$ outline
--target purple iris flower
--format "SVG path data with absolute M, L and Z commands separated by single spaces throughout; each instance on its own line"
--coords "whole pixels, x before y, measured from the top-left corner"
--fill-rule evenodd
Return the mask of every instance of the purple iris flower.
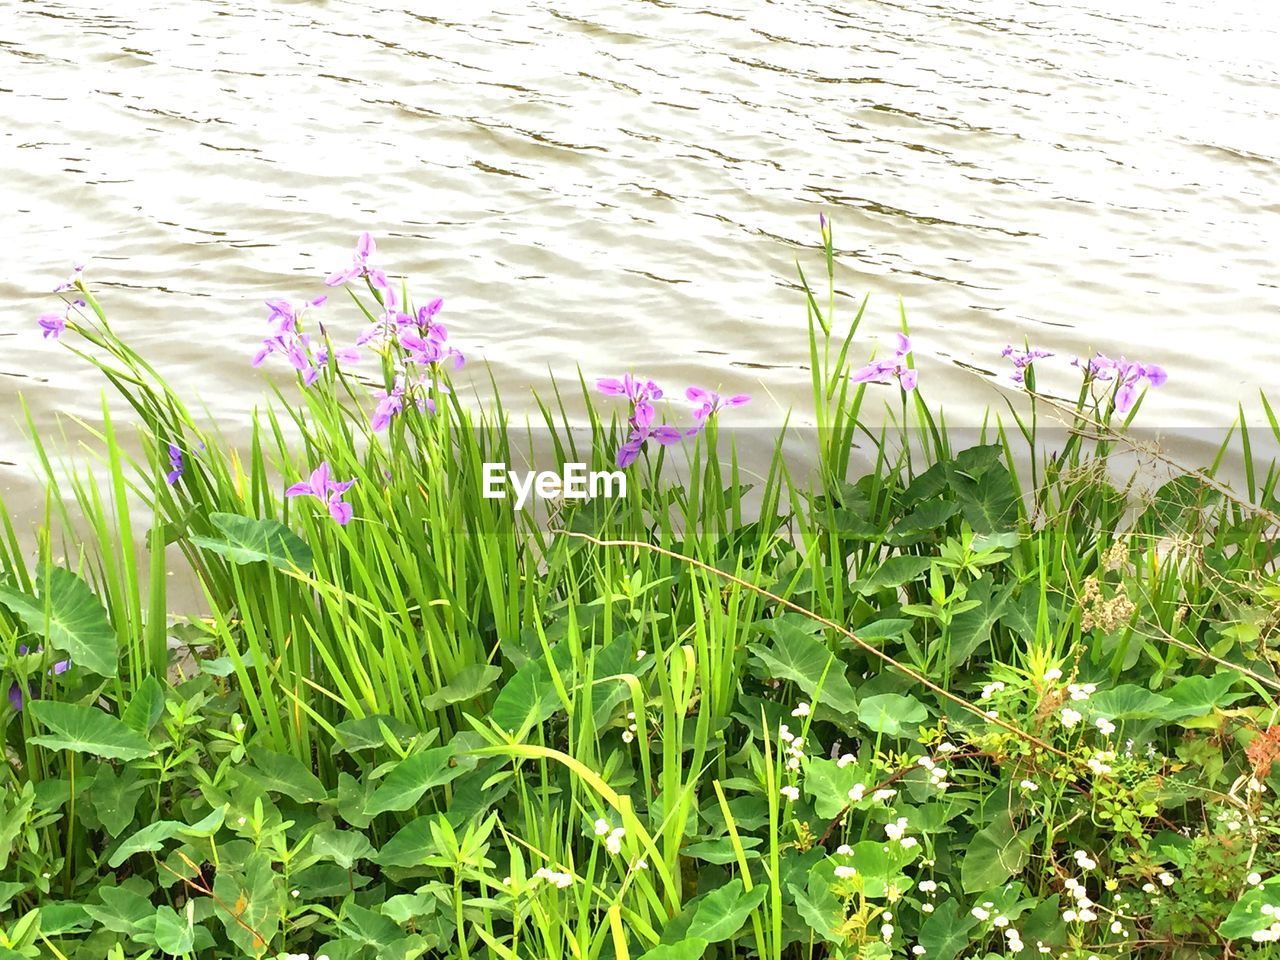
M 1018 384 L 1024 384 L 1026 368 L 1037 360 L 1054 356 L 1052 352 L 1036 349 L 1019 350 L 1008 344 L 1001 352 L 1001 356 L 1010 360 L 1014 366 L 1014 371 L 1011 375 L 1012 381 Z
M 341 286 L 358 277 L 366 277 L 373 286 L 381 290 L 386 294 L 391 292 L 391 287 L 384 272 L 369 265 L 368 261 L 376 252 L 376 244 L 371 234 L 365 230 L 358 238 L 351 265 L 344 269 L 336 271 L 328 276 L 324 281 L 327 286 Z
M 63 315 L 56 313 L 47 313 L 39 316 L 37 321 L 38 325 L 43 332 L 43 337 L 47 339 L 52 338 L 57 340 L 66 329 L 66 320 Z
M 330 465 L 326 461 L 320 463 L 313 471 L 308 480 L 291 485 L 285 491 L 285 497 L 312 496 L 325 503 L 334 521 L 341 525 L 346 525 L 353 517 L 353 507 L 340 498 L 355 483 L 355 479 L 344 481 L 336 481 L 332 479 Z
M 169 485 L 175 485 L 184 473 L 184 460 L 182 452 L 175 444 L 169 443 L 167 449 L 169 464 L 171 469 L 166 475 L 166 480 Z
M 73 265 L 73 273 L 69 278 L 54 288 L 54 292 L 64 292 L 73 289 L 81 279 L 84 271 L 86 267 L 86 263 L 77 263 Z
M 1084 369 L 1088 378 L 1104 381 L 1116 381 L 1115 410 L 1120 413 L 1125 413 L 1132 408 L 1138 397 L 1144 381 L 1152 387 L 1161 387 L 1167 380 L 1167 373 L 1161 366 L 1126 360 L 1123 356 L 1114 360 L 1099 353 L 1087 361 L 1074 360 L 1074 364 Z
M 675 427 L 667 425 L 652 426 L 655 412 L 652 406 L 647 403 L 636 407 L 630 422 L 632 428 L 627 440 L 619 449 L 617 455 L 617 465 L 624 469 L 632 464 L 639 456 L 647 441 L 651 439 L 663 446 L 669 446 L 679 442 L 684 435 L 683 431 Z
M 408 381 L 403 373 L 398 373 L 395 378 L 391 391 L 382 390 L 378 391 L 379 400 L 371 417 L 370 424 L 374 432 L 383 432 L 396 416 L 403 412 L 407 394 L 414 399 L 420 412 L 436 413 L 436 407 L 428 392 L 434 387 L 444 393 L 449 393 L 448 387 L 422 375 L 412 382 Z
M 751 396 L 743 394 L 722 398 L 718 393 L 691 385 L 685 392 L 686 398 L 698 405 L 692 414 L 698 423 L 686 432 L 687 436 L 692 436 L 704 429 L 709 418 L 721 410 L 743 405 L 751 401 Z
M 894 355 L 890 358 L 874 361 L 854 373 L 850 379 L 855 382 L 891 383 L 893 379 L 897 379 L 903 391 L 910 392 L 916 388 L 918 380 L 918 372 L 908 366 L 907 358 L 912 349 L 910 339 L 905 335 L 900 333 L 896 335 L 897 345 Z
M 26 698 L 34 695 L 29 688 L 24 695 L 23 687 L 15 681 L 10 687 L 8 693 L 8 699 L 11 707 L 15 712 L 19 712 L 23 709 Z M 60 676 L 71 668 L 73 662 L 69 659 L 64 659 L 53 664 L 49 671 L 50 676 Z M 24 656 L 31 652 L 26 645 L 18 645 L 18 654 Z M 35 654 L 43 653 L 43 646 L 35 648 Z

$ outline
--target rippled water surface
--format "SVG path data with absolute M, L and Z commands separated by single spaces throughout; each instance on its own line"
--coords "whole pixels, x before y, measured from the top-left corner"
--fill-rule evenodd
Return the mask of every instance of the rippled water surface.
M 766 420 L 805 393 L 804 306 L 795 286 L 795 258 L 812 265 L 819 210 L 835 218 L 846 295 L 872 294 L 867 332 L 888 335 L 904 298 L 930 393 L 969 413 L 995 397 L 966 367 L 1001 371 L 998 348 L 1024 336 L 1067 357 L 1094 348 L 1164 363 L 1172 379 L 1148 404 L 1147 422 L 1177 430 L 1225 424 L 1236 403 L 1280 372 L 1276 309 L 1280 234 L 1280 5 L 1252 0 L 919 2 L 772 0 L 604 0 L 546 3 L 146 0 L 137 3 L 0 0 L 0 206 L 4 220 L 0 301 L 0 462 L 0 489 L 27 482 L 29 453 L 19 428 L 19 392 L 42 425 L 60 411 L 93 418 L 102 383 L 33 333 L 33 320 L 74 257 L 91 256 L 89 275 L 120 331 L 192 390 L 232 432 L 264 394 L 264 379 L 247 364 L 264 324 L 264 297 L 317 295 L 324 273 L 345 263 L 358 230 L 375 231 L 388 269 L 416 277 L 420 295 L 443 295 L 452 334 L 513 393 L 580 364 L 589 377 L 634 369 L 678 385 L 695 382 L 757 393 L 752 417 Z

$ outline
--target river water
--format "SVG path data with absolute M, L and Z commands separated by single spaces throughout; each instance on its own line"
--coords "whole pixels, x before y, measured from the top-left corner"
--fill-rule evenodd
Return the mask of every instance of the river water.
M 91 257 L 87 275 L 118 328 L 237 436 L 266 383 L 247 363 L 264 328 L 264 298 L 316 296 L 325 273 L 346 263 L 357 232 L 374 231 L 386 269 L 413 277 L 420 297 L 441 295 L 454 341 L 491 367 L 509 403 L 579 364 L 588 377 L 638 370 L 673 386 L 695 383 L 757 394 L 743 418 L 768 424 L 807 395 L 804 307 L 795 282 L 797 257 L 817 276 L 817 214 L 834 219 L 845 302 L 871 294 L 862 353 L 893 331 L 901 296 L 912 324 L 923 387 L 960 421 L 999 397 L 972 369 L 1006 374 L 998 349 L 1025 337 L 1065 359 L 1095 349 L 1164 364 L 1171 378 L 1143 409 L 1147 424 L 1177 433 L 1220 427 L 1280 371 L 1277 307 L 1280 266 L 1280 5 L 1252 0 L 907 2 L 784 0 L 616 0 L 388 3 L 260 0 L 0 0 L 0 462 L 0 488 L 14 505 L 35 490 L 17 397 L 24 396 L 42 431 L 61 413 L 96 419 L 102 383 L 33 328 L 74 258 Z M 336 330 L 359 328 L 348 306 L 329 314 Z

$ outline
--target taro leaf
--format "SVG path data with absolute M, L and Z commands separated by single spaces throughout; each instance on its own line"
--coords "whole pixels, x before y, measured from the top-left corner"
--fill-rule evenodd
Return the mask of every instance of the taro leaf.
M 857 698 L 845 675 L 846 665 L 829 651 L 825 644 L 788 621 L 778 621 L 774 628 L 775 638 L 771 649 L 761 644 L 751 644 L 749 648 L 762 662 L 771 677 L 791 681 L 807 694 L 811 700 L 843 714 L 851 714 L 857 707 Z
M 926 949 L 924 955 L 933 960 L 953 960 L 969 943 L 971 930 L 980 922 L 966 910 L 962 912 L 956 900 L 950 899 L 938 905 L 921 926 L 919 933 L 919 944 Z
M 1018 499 L 1009 471 L 1002 465 L 994 465 L 977 479 L 953 470 L 952 483 L 960 503 L 964 517 L 976 534 L 991 534 L 1006 531 L 1016 527 L 1018 519 Z
M 465 667 L 445 685 L 425 698 L 422 703 L 428 710 L 438 710 L 450 704 L 472 700 L 488 690 L 501 675 L 501 668 L 495 666 L 482 664 L 473 664 Z
M 26 825 L 26 820 L 35 800 L 35 787 L 29 780 L 23 787 L 21 791 L 11 788 L 6 791 L 4 798 L 0 800 L 3 810 L 0 814 L 0 871 L 6 867 L 15 841 Z
M 742 878 L 735 878 L 699 900 L 697 908 L 685 937 L 704 940 L 708 943 L 715 943 L 728 939 L 738 932 L 754 909 L 761 903 L 768 892 L 768 886 L 760 884 L 745 892 Z
M 130 885 L 112 886 L 99 886 L 98 895 L 102 904 L 87 903 L 83 905 L 86 914 L 108 931 L 132 936 L 140 923 L 154 916 L 155 908 L 148 899 Z
M 163 905 L 156 909 L 154 935 L 156 946 L 166 954 L 177 956 L 190 953 L 194 947 L 194 932 L 191 924 L 171 907 Z
M 313 558 L 311 548 L 283 524 L 271 519 L 258 519 L 227 513 L 210 513 L 209 520 L 224 534 L 225 540 L 196 536 L 189 538 L 194 545 L 221 555 L 233 564 L 242 565 L 263 562 L 282 570 L 299 569 L 307 574 L 313 571 Z
M 897 545 L 913 544 L 945 532 L 946 524 L 960 509 L 960 505 L 953 500 L 946 500 L 938 498 L 926 501 L 897 523 L 890 531 L 887 539 L 889 543 Z
M 988 641 L 992 630 L 1004 613 L 1014 590 L 1014 584 L 1008 584 L 997 591 L 991 578 L 987 577 L 970 586 L 966 599 L 979 601 L 980 606 L 960 613 L 953 620 L 950 631 L 950 644 L 947 655 L 950 668 L 956 669 L 964 665 L 976 650 Z
M 45 937 L 62 936 L 67 934 L 88 932 L 93 924 L 84 905 L 71 901 L 45 902 L 41 904 L 40 924 L 41 935 Z M 0 912 L 7 908 L 0 896 Z
M 6 911 L 14 898 L 26 889 L 26 884 L 12 881 L 4 881 L 0 883 L 0 913 Z M 42 905 L 42 918 L 43 920 L 44 910 L 47 909 L 47 905 Z
M 195 824 L 189 825 L 173 820 L 156 821 L 133 834 L 118 847 L 107 862 L 114 870 L 134 854 L 142 852 L 156 852 L 162 849 L 166 841 L 180 835 L 196 837 L 211 837 L 224 823 L 227 806 L 223 803 Z
M 421 865 L 427 856 L 435 852 L 434 839 L 431 829 L 432 816 L 422 816 L 410 821 L 385 843 L 378 852 L 375 862 L 384 867 L 394 867 L 409 868 Z
M 709 944 L 708 941 L 698 938 L 687 938 L 673 944 L 660 944 L 642 954 L 639 960 L 701 960 Z
M 406 810 L 414 806 L 427 790 L 450 782 L 475 767 L 478 762 L 476 757 L 467 755 L 457 756 L 453 744 L 421 751 L 399 762 L 379 784 L 366 805 L 365 815 L 374 816 L 386 812 Z
M 496 696 L 489 718 L 502 729 L 514 734 L 545 721 L 563 706 L 560 696 L 552 679 L 551 669 L 555 669 L 561 676 L 563 682 L 571 685 L 571 677 L 565 675 L 572 665 L 570 645 L 562 642 L 553 647 L 550 660 L 545 657 L 530 660 L 511 677 Z
M 343 914 L 338 924 L 341 933 L 379 951 L 379 956 L 384 956 L 383 949 L 392 942 L 403 938 L 403 931 L 389 918 L 352 902 L 347 902 L 343 909 Z
M 21 619 L 33 634 L 46 638 L 52 648 L 69 656 L 75 666 L 102 676 L 113 677 L 117 675 L 117 639 L 102 604 L 86 583 L 70 570 L 58 567 L 42 566 L 37 575 L 37 582 L 42 584 L 42 596 L 37 599 L 6 585 L 0 585 L 0 602 Z
M 334 728 L 336 742 L 332 752 L 353 752 L 365 749 L 373 749 L 387 746 L 386 732 L 390 734 L 392 739 L 402 744 L 419 732 L 410 725 L 388 714 L 375 714 L 363 718 L 347 720 L 340 723 Z M 430 734 L 432 741 L 437 735 L 437 731 L 432 730 Z
M 814 810 L 822 819 L 833 820 L 850 803 L 848 793 L 855 785 L 864 781 L 865 775 L 857 765 L 850 764 L 842 768 L 833 760 L 818 758 L 810 758 L 803 783 L 805 792 L 814 798 Z
M 1231 671 L 1221 671 L 1212 677 L 1188 676 L 1183 678 L 1164 693 L 1173 702 L 1160 714 L 1166 721 L 1175 721 L 1208 715 L 1216 708 L 1225 707 L 1249 694 L 1243 692 L 1227 693 L 1241 675 Z
M 265 791 L 279 794 L 289 799 L 302 803 L 314 803 L 327 799 L 328 793 L 323 784 L 307 766 L 293 756 L 278 753 L 258 746 L 248 752 L 249 766 L 237 768 L 237 773 L 242 777 L 251 781 Z
M 870 577 L 857 580 L 853 585 L 861 595 L 868 596 L 887 589 L 894 589 L 917 579 L 929 569 L 932 563 L 930 558 L 911 555 L 898 555 L 885 560 Z
M 1000 816 L 975 836 L 969 845 L 961 867 L 961 883 L 966 894 L 987 891 L 1003 883 L 1023 868 L 1029 855 L 1031 838 L 1039 828 L 1033 826 L 1019 834 L 1015 830 L 1012 820 L 1007 813 Z
M 162 684 L 153 676 L 147 676 L 138 687 L 121 717 L 122 721 L 133 730 L 146 737 L 159 719 L 164 709 L 165 692 Z
M 737 859 L 737 854 L 731 838 L 727 836 L 693 843 L 681 848 L 681 854 L 689 858 L 719 865 L 734 863 Z M 747 859 L 754 859 L 760 855 L 752 849 L 763 843 L 760 837 L 740 836 L 739 840 L 744 850 L 744 854 Z
M 376 855 L 376 851 L 364 834 L 358 831 L 344 831 L 326 827 L 317 831 L 312 840 L 312 851 L 315 856 L 332 860 L 345 870 L 350 870 L 358 860 L 371 859 Z
M 913 625 L 914 621 L 902 618 L 887 618 L 877 620 L 861 625 L 854 630 L 855 635 L 864 642 L 874 645 L 881 641 L 900 637 L 908 633 Z
M 902 874 L 902 868 L 913 861 L 915 857 L 911 849 L 896 844 L 890 845 L 874 841 L 862 841 L 853 846 L 850 861 L 862 876 L 864 896 L 875 899 L 885 897 L 891 886 L 901 892 L 910 888 L 911 881 Z M 834 870 L 834 863 L 829 867 Z
M 1097 692 L 1088 700 L 1086 706 L 1091 715 L 1115 720 L 1164 718 L 1173 701 L 1168 697 L 1156 694 L 1140 686 L 1132 684 L 1124 684 L 1113 688 Z
M 834 866 L 820 865 L 810 871 L 806 888 L 802 889 L 795 883 L 789 884 L 789 889 L 795 900 L 796 907 L 802 918 L 817 935 L 830 942 L 840 943 L 845 939 L 842 930 L 845 906 L 832 890 Z
M 916 725 L 924 721 L 928 715 L 924 704 L 912 697 L 893 693 L 886 693 L 864 698 L 857 706 L 857 715 L 860 722 L 874 732 L 896 737 L 901 735 L 904 725 L 909 726 Z
M 245 953 L 257 957 L 263 955 L 276 935 L 279 923 L 279 879 L 272 869 L 268 854 L 256 850 L 246 860 L 242 871 L 219 870 L 214 881 L 214 895 L 227 907 L 216 911 L 230 940 Z
M 1274 903 L 1280 888 L 1280 875 L 1267 880 L 1260 886 L 1252 888 L 1239 897 L 1228 915 L 1219 926 L 1217 932 L 1221 936 L 1232 940 L 1250 938 L 1254 932 L 1265 929 L 1274 922 L 1275 917 L 1262 914 L 1261 907 L 1267 903 Z
M 1003 456 L 1004 450 L 1002 444 L 984 444 L 967 448 L 959 452 L 951 463 L 947 465 L 948 474 L 957 471 L 976 479 L 998 464 Z
M 153 781 L 141 778 L 138 767 L 133 765 L 124 766 L 118 776 L 110 765 L 104 763 L 98 766 L 89 794 L 94 810 L 102 824 L 113 839 L 120 836 L 133 820 L 138 801 L 143 793 L 152 785 Z
M 92 754 L 100 757 L 124 760 L 134 760 L 153 755 L 156 751 L 144 737 L 120 720 L 96 708 L 81 704 L 42 700 L 32 701 L 29 708 L 35 719 L 52 733 L 32 737 L 29 742 L 57 750 L 67 750 Z
M 381 912 L 395 923 L 402 926 L 408 925 L 423 916 L 436 912 L 439 908 L 439 900 L 430 893 L 419 893 L 417 894 L 404 894 L 393 896 L 382 905 Z

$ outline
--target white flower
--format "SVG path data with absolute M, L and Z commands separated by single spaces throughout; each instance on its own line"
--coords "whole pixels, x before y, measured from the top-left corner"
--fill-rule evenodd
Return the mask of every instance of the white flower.
M 635 868 L 641 871 L 648 870 L 649 868 L 646 860 L 642 858 L 636 861 Z
M 928 893 L 932 893 L 936 891 L 937 885 L 935 881 L 931 880 L 925 880 L 918 883 L 918 888 L 921 892 Z
M 927 755 L 921 755 L 916 761 L 918 766 L 931 771 L 935 769 L 936 765 L 932 758 Z
M 1091 870 L 1097 867 L 1096 861 L 1092 859 L 1088 853 L 1082 850 L 1078 850 L 1072 855 L 1082 870 Z M 1080 887 L 1081 891 L 1083 891 L 1083 887 Z
M 910 849 L 915 847 L 919 844 L 916 838 L 907 836 L 903 838 L 900 845 L 905 849 Z
M 848 796 L 851 802 L 854 803 L 860 802 L 864 796 L 866 788 L 864 784 L 857 784 L 848 791 Z
M 982 907 L 975 907 L 971 910 L 971 914 L 980 921 L 985 921 L 989 919 L 990 915 L 988 911 Z
M 1026 792 L 1034 792 L 1038 790 L 1038 786 L 1035 782 L 1028 779 L 1023 779 L 1019 785 L 1022 790 Z
M 1148 894 L 1155 894 L 1157 889 L 1154 884 L 1148 882 L 1143 884 L 1141 889 Z
M 785 765 L 787 770 L 795 772 L 800 768 L 800 758 L 793 756 L 788 758 Z
M 1257 886 L 1261 884 L 1263 879 L 1260 873 L 1255 871 L 1248 874 L 1246 881 L 1249 885 Z
M 1075 910 L 1068 909 L 1063 912 L 1062 917 L 1064 922 L 1071 923 L 1077 919 L 1077 914 Z
M 834 876 L 840 879 L 847 879 L 855 876 L 857 872 L 854 867 L 847 865 L 839 865 L 835 867 Z
M 296 889 L 292 889 L 290 893 L 291 898 L 296 898 L 300 897 L 300 890 Z
M 854 755 L 846 753 L 840 756 L 836 762 L 838 768 L 842 769 L 856 762 Z
M 621 738 L 624 743 L 629 744 L 635 740 L 635 735 L 632 731 L 628 730 L 623 732 Z
M 1006 927 L 1010 924 L 1008 918 L 1002 915 L 997 915 L 992 922 L 995 927 Z
M 1054 667 L 1046 671 L 1043 676 L 1044 681 L 1049 682 L 1054 682 L 1062 678 L 1062 671 L 1058 668 Z
M 1068 691 L 1073 701 L 1083 701 L 1088 699 L 1090 695 L 1097 691 L 1096 685 L 1091 683 L 1085 684 L 1068 684 Z
M 799 797 L 799 791 L 797 787 L 793 786 L 784 786 L 779 791 L 782 797 L 790 801 L 797 801 Z
M 885 833 L 891 841 L 898 841 L 902 839 L 905 833 L 908 820 L 904 817 L 900 817 L 893 823 L 885 824 Z
M 625 830 L 620 827 L 612 829 L 605 841 L 606 848 L 610 854 L 618 855 L 621 851 L 622 840 L 625 838 Z
M 648 652 L 643 649 L 639 649 L 636 654 L 636 661 L 638 662 L 644 659 Z
M 1005 684 L 1000 681 L 994 681 L 985 685 L 982 689 L 980 700 L 985 700 L 989 699 L 996 693 L 1005 690 Z
M 1175 882 L 1175 878 L 1169 873 L 1166 871 L 1160 873 L 1157 878 L 1164 887 L 1172 886 Z
M 896 790 L 889 788 L 884 788 L 875 791 L 872 795 L 872 799 L 878 801 L 887 801 L 896 795 Z
M 955 745 L 949 742 L 942 742 L 937 746 L 936 751 L 941 754 L 948 754 L 954 752 L 957 748 Z
M 794 739 L 794 735 L 790 731 L 788 725 L 784 724 L 780 724 L 778 736 L 781 742 L 789 742 Z
M 1060 718 L 1063 726 L 1069 728 L 1073 727 L 1082 720 L 1082 714 L 1068 707 L 1063 707 Z
M 601 818 L 594 821 L 594 831 L 596 836 L 606 836 L 610 831 L 611 827 L 607 820 Z
M 1110 931 L 1114 934 L 1120 934 L 1124 929 L 1123 925 L 1120 921 L 1116 920 L 1110 924 Z
M 920 908 L 922 912 L 928 914 L 934 912 L 934 905 L 931 903 L 925 902 L 927 903 L 922 904 Z
M 840 844 L 836 850 L 836 854 L 845 856 L 850 855 L 853 853 L 852 847 L 847 844 Z
M 916 956 L 922 956 L 926 953 L 926 949 L 918 944 L 912 947 L 912 953 Z
M 895 929 L 892 924 L 886 923 L 881 926 L 881 934 L 883 940 L 888 941 L 892 938 Z
M 809 703 L 801 701 L 791 712 L 791 716 L 801 718 L 809 716 L 811 712 L 811 707 Z
M 1107 718 L 1099 717 L 1095 720 L 1095 725 L 1104 736 L 1109 736 L 1115 732 L 1116 728 L 1114 724 Z
M 549 882 L 562 889 L 569 887 L 573 884 L 574 878 L 572 874 L 555 871 L 545 867 L 541 867 L 534 873 L 534 879 L 540 879 Z

